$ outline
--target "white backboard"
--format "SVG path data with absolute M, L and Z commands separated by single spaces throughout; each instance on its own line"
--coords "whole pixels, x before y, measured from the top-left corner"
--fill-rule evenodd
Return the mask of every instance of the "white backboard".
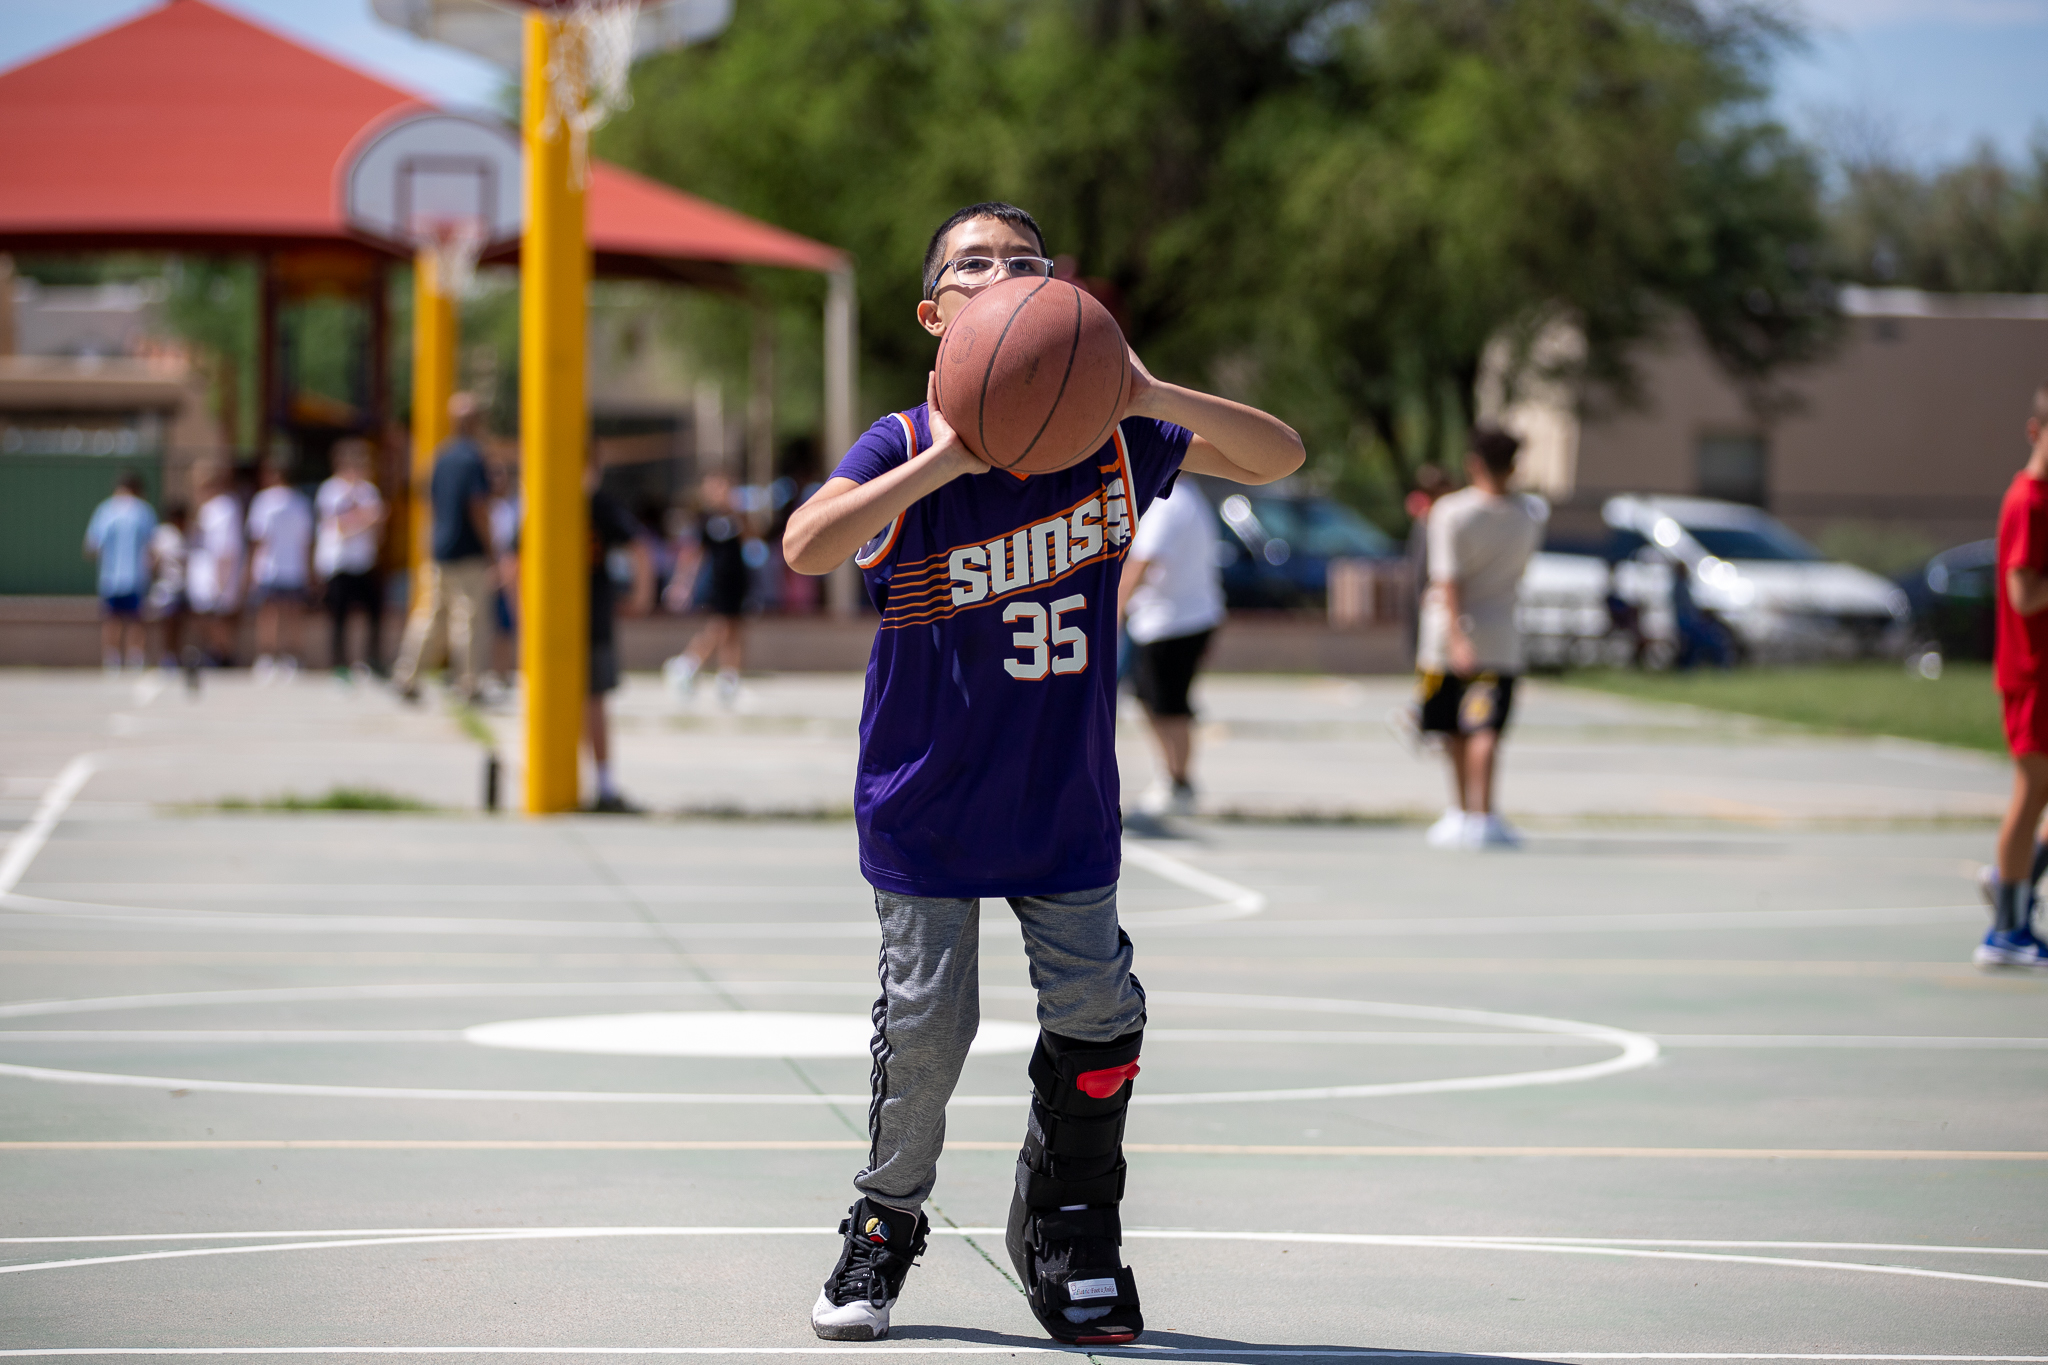
M 510 129 L 485 119 L 441 112 L 407 114 L 369 131 L 343 160 L 340 186 L 344 216 L 354 229 L 387 241 L 419 246 L 456 224 L 469 224 L 480 242 L 486 245 L 517 237 L 523 222 L 523 164 L 519 142 Z

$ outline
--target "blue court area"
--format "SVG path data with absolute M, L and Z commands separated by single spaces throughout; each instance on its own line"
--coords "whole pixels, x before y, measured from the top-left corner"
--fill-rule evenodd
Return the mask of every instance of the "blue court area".
M 388 1356 L 1019 1356 L 1048 1353 L 1001 1250 L 1034 1024 L 1017 931 L 1000 902 L 983 906 L 984 1027 L 951 1111 L 929 1246 L 879 1344 L 820 1343 L 806 1321 L 866 1149 L 867 1035 L 877 938 L 848 823 L 831 819 L 525 819 L 474 813 L 476 750 L 448 718 L 313 684 L 268 692 L 222 683 L 196 701 L 52 674 L 0 680 L 0 885 L 0 1356 Z M 1514 854 L 1434 854 L 1416 824 L 1193 820 L 1127 840 L 1123 906 L 1152 1013 L 1129 1135 L 1126 1257 L 1145 1296 L 1147 1335 L 1094 1356 L 1226 1362 L 1363 1358 L 2048 1361 L 2048 978 L 1969 966 L 1985 914 L 1969 878 L 1990 837 L 1976 816 L 1759 820 L 1575 818 L 1564 812 Z M 694 742 L 722 766 L 705 781 L 780 791 L 843 760 L 842 720 L 764 725 L 751 751 L 714 719 L 662 718 L 651 701 L 635 734 L 669 745 L 638 780 L 687 771 Z M 1679 741 L 1636 725 L 1614 779 L 1685 790 L 1686 766 L 1655 753 L 1706 752 L 1722 785 L 1795 780 L 1769 736 L 1753 772 L 1730 742 Z M 374 781 L 450 809 L 412 815 L 227 811 L 179 801 Z M 1893 753 L 1806 746 L 1797 782 L 1863 792 Z M 1936 753 L 1898 760 L 1962 799 L 1985 784 Z M 1579 783 L 1598 785 L 1597 720 L 1572 720 Z M 1274 749 L 1288 738 L 1271 724 L 1245 741 Z

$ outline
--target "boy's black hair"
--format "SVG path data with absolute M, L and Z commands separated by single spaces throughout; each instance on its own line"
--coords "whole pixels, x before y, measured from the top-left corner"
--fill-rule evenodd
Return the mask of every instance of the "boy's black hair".
M 1041 255 L 1046 251 L 1044 234 L 1035 220 L 1027 211 L 1006 202 L 982 202 L 957 210 L 938 227 L 930 239 L 923 261 L 924 297 L 930 297 L 935 286 L 935 275 L 944 264 L 941 257 L 946 237 L 958 224 L 980 218 L 990 218 L 1030 232 L 1038 243 Z
M 1481 423 L 1472 428 L 1468 448 L 1496 478 L 1506 478 L 1512 471 L 1522 442 L 1519 438 L 1492 423 Z
M 144 482 L 140 472 L 133 469 L 124 469 L 119 472 L 115 481 L 116 488 L 139 497 L 144 490 Z

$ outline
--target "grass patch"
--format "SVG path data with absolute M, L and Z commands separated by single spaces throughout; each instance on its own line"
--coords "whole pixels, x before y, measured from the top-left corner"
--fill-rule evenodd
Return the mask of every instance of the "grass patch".
M 454 706 L 452 713 L 458 726 L 466 736 L 486 750 L 494 750 L 496 746 L 496 736 L 488 722 L 474 705 L 464 703 Z
M 1836 733 L 1892 736 L 2004 754 L 2005 750 L 2000 707 L 1988 664 L 1951 662 L 1938 680 L 1926 680 L 1889 662 L 1657 674 L 1625 670 L 1587 670 L 1568 673 L 1563 680 L 1569 684 L 1651 701 L 1673 702 L 1767 718 Z
M 266 812 L 276 811 L 307 812 L 351 811 L 360 812 L 431 812 L 439 808 L 417 799 L 375 788 L 337 786 L 318 796 L 303 796 L 293 793 L 257 799 L 229 797 L 199 808 L 225 811 Z

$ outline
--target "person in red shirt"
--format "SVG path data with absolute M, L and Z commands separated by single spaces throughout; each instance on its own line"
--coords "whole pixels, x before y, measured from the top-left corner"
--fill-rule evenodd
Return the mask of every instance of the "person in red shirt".
M 2048 967 L 2048 952 L 2031 929 L 2040 860 L 2035 847 L 2048 801 L 2048 384 L 2034 393 L 2032 415 L 2026 426 L 2031 455 L 2004 495 L 1998 522 L 1995 680 L 2002 699 L 2007 740 L 2015 762 L 2013 795 L 1999 832 L 1997 880 L 1991 884 L 1995 923 L 1973 956 L 1978 964 Z

